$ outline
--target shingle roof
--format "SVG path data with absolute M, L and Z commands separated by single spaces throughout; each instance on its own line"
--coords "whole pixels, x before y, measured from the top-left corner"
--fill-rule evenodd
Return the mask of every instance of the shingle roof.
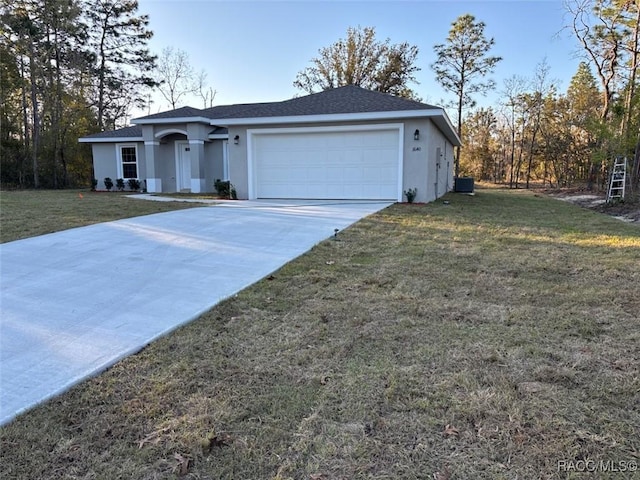
M 106 131 L 92 134 L 83 138 L 142 138 L 142 127 L 134 125 L 110 131 Z
M 275 117 L 296 117 L 347 114 L 368 114 L 433 110 L 435 115 L 426 114 L 440 127 L 455 145 L 459 140 L 443 110 L 439 107 L 379 92 L 369 90 L 356 86 L 345 86 L 317 93 L 278 102 L 227 105 L 217 106 L 205 109 L 199 109 L 188 106 L 135 119 L 134 124 L 170 123 L 172 119 L 209 123 L 209 120 L 221 127 L 227 125 L 226 119 L 231 123 L 236 124 L 244 119 L 253 119 Z M 118 130 L 91 135 L 83 138 L 109 138 L 142 136 L 141 127 L 136 126 Z
M 137 118 L 143 121 L 159 119 L 185 118 L 194 117 L 217 119 L 228 119 L 291 116 L 298 116 L 379 112 L 435 109 L 440 108 L 434 106 L 384 93 L 369 90 L 356 86 L 345 86 L 317 93 L 278 102 L 227 105 L 217 106 L 206 109 L 199 109 L 191 107 L 183 107 L 178 109 Z
M 247 113 L 257 108 L 274 103 L 281 103 L 279 102 L 274 102 L 270 103 L 239 104 L 227 105 L 222 105 L 209 108 L 202 111 L 202 116 L 209 118 L 241 118 L 246 116 L 251 117 Z
M 437 109 L 438 107 L 380 92 L 372 91 L 355 86 L 346 86 L 284 101 L 260 104 L 254 104 L 252 108 L 244 108 L 237 110 L 231 109 L 225 116 L 216 118 L 246 118 L 313 115 L 342 114 L 358 113 Z

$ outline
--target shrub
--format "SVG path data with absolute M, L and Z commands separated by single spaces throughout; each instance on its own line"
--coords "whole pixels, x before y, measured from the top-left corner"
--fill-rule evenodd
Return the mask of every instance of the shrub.
M 140 186 L 141 184 L 139 180 L 137 179 L 130 179 L 127 181 L 129 189 L 132 191 L 136 191 L 140 190 Z
M 112 179 L 109 177 L 105 177 L 104 180 L 104 184 L 107 191 L 111 191 L 111 189 L 113 186 L 114 185 Z
M 235 188 L 230 181 L 223 181 L 219 179 L 216 179 L 214 186 L 217 192 L 221 197 L 236 200 L 237 198 L 237 193 Z
M 403 192 L 406 197 L 408 203 L 413 203 L 417 193 L 417 188 L 413 188 L 412 190 L 411 188 Z
M 123 191 L 125 187 L 125 184 L 124 179 L 120 178 L 116 180 L 116 186 L 118 190 L 119 191 Z
M 98 180 L 96 178 L 92 178 L 91 185 L 91 191 L 95 191 L 98 184 Z

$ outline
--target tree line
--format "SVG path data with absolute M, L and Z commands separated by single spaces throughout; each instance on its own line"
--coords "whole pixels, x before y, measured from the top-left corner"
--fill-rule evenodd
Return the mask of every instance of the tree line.
M 134 105 L 144 102 L 144 87 L 154 86 L 157 82 L 147 73 L 153 69 L 156 59 L 146 45 L 152 34 L 148 27 L 148 16 L 138 14 L 137 0 L 1 0 L 2 41 L 0 47 L 2 183 L 19 186 L 59 188 L 79 184 L 88 184 L 91 176 L 90 152 L 77 142 L 78 137 L 94 132 L 116 127 Z
M 433 45 L 436 59 L 430 66 L 443 89 L 452 95 L 453 118 L 464 144 L 456 153 L 455 174 L 507 184 L 515 188 L 541 184 L 561 187 L 584 184 L 592 188 L 603 188 L 613 156 L 627 155 L 636 188 L 639 175 L 640 110 L 637 79 L 640 15 L 637 0 L 566 0 L 567 27 L 585 57 L 564 93 L 543 59 L 528 78 L 511 76 L 498 86 L 490 77 L 501 58 L 490 55 L 495 39 L 484 36 L 484 23 L 467 13 L 454 21 L 445 42 Z M 91 184 L 91 151 L 76 139 L 87 134 L 124 126 L 132 109 L 148 107 L 152 88 L 159 91 L 172 109 L 182 106 L 187 93 L 198 96 L 206 108 L 212 106 L 216 91 L 207 86 L 205 71 L 195 72 L 184 52 L 169 47 L 156 57 L 147 46 L 153 34 L 147 16 L 139 12 L 137 0 L 0 0 L 0 173 L 3 186 L 59 188 Z M 346 85 L 355 85 L 416 100 L 416 73 L 420 71 L 417 46 L 376 39 L 375 27 L 350 27 L 345 38 L 319 50 L 319 55 L 297 75 L 293 85 L 303 92 L 310 93 Z M 476 108 L 476 97 L 497 88 L 499 101 L 491 107 Z
M 640 22 L 640 8 L 638 2 L 625 0 L 570 0 L 565 3 L 568 21 L 566 28 L 575 37 L 583 58 L 566 91 L 561 93 L 545 60 L 541 61 L 529 78 L 513 76 L 505 80 L 499 91 L 500 104 L 469 112 L 461 131 L 463 140 L 461 167 L 464 173 L 480 179 L 506 183 L 512 187 L 530 187 L 532 182 L 553 187 L 585 185 L 590 189 L 605 189 L 614 158 L 618 156 L 626 157 L 632 186 L 637 193 L 640 176 L 640 97 L 638 93 L 638 66 Z
M 88 145 L 78 144 L 78 138 L 93 133 L 125 126 L 133 107 L 142 108 L 149 105 L 151 88 L 160 91 L 172 109 L 188 93 L 198 94 L 205 106 L 210 106 L 216 93 L 206 85 L 206 73 L 193 70 L 185 52 L 168 46 L 158 57 L 149 50 L 148 43 L 152 36 L 147 15 L 138 12 L 138 0 L 0 0 L 0 139 L 1 179 L 4 186 L 59 188 L 90 184 L 92 177 L 91 153 Z
M 576 39 L 584 56 L 566 92 L 561 92 L 545 59 L 536 66 L 530 78 L 511 76 L 498 86 L 490 77 L 501 58 L 490 54 L 495 41 L 485 36 L 485 24 L 470 14 L 462 15 L 453 22 L 445 42 L 433 46 L 437 61 L 430 65 L 439 84 L 455 98 L 448 106 L 454 111 L 453 120 L 463 141 L 463 147 L 456 151 L 455 174 L 507 184 L 514 188 L 529 188 L 533 183 L 555 187 L 566 187 L 583 184 L 592 189 L 605 187 L 613 159 L 617 156 L 627 157 L 632 183 L 637 191 L 640 168 L 640 98 L 638 94 L 638 46 L 640 19 L 638 2 L 629 0 L 566 0 L 565 5 L 568 22 L 566 27 Z M 406 43 L 397 44 L 376 40 L 374 27 L 348 29 L 346 38 L 320 50 L 319 55 L 298 76 L 293 85 L 309 93 L 350 84 L 418 100 L 414 87 L 418 49 Z M 499 100 L 493 107 L 476 108 L 477 96 L 498 88 Z

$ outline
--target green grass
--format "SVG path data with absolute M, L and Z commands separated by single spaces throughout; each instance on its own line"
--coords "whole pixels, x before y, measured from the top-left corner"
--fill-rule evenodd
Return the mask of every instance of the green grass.
M 449 204 L 395 205 L 340 232 L 339 241 L 327 240 L 267 278 L 218 305 L 202 317 L 61 396 L 25 414 L 0 430 L 0 462 L 3 478 L 132 478 L 345 479 L 349 478 L 482 479 L 637 478 L 638 472 L 603 471 L 581 473 L 558 469 L 558 462 L 602 462 L 639 462 L 640 447 L 640 319 L 640 228 L 566 203 L 525 192 L 478 190 L 476 196 L 448 195 Z
M 84 190 L 30 190 L 8 191 L 0 191 L 0 243 L 17 240 L 90 224 L 186 208 L 192 208 L 193 204 L 174 202 L 152 202 L 127 198 L 128 193 L 91 192 Z

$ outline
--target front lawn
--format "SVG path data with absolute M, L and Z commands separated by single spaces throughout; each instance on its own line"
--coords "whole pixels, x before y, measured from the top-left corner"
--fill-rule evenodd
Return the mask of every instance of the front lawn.
M 0 472 L 3 478 L 268 479 L 550 479 L 569 478 L 632 479 L 640 454 L 640 227 L 530 192 L 480 189 L 475 196 L 448 194 L 449 204 L 394 205 L 357 223 L 233 298 L 224 301 L 202 317 L 61 396 L 25 414 L 1 429 Z
M 13 191 L 1 190 L 0 195 L 0 243 L 36 236 L 91 224 L 185 208 L 192 208 L 194 204 L 175 202 L 155 202 L 135 200 L 127 197 L 131 193 L 107 192 L 93 192 L 85 190 L 19 190 Z

